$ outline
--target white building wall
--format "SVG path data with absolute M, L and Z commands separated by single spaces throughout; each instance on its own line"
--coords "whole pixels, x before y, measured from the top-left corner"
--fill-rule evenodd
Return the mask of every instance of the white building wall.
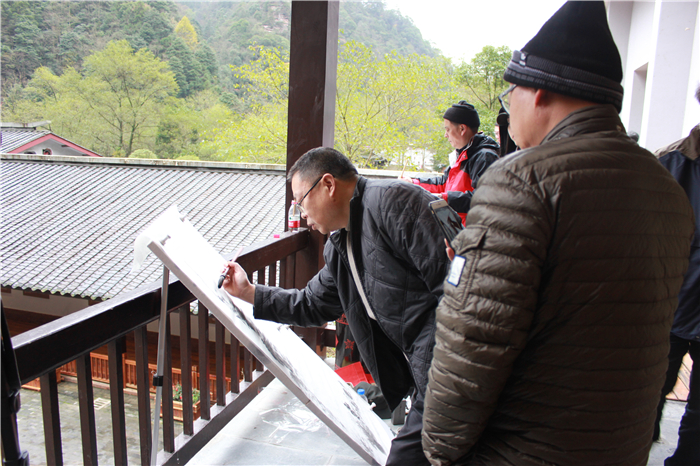
M 657 0 L 653 1 L 608 1 L 608 14 L 611 31 L 620 51 L 623 67 L 623 85 L 625 92 L 621 117 L 628 131 L 634 131 L 640 134 L 639 144 L 653 151 L 686 136 L 692 127 L 700 121 L 700 106 L 694 98 L 695 89 L 700 81 L 700 42 L 699 38 L 700 10 L 698 0 L 673 1 Z
M 700 123 L 700 103 L 695 97 L 695 93 L 700 83 L 700 2 L 698 2 L 697 12 L 696 12 L 694 36 L 692 40 L 693 46 L 691 54 L 691 61 L 689 73 L 687 94 L 685 100 L 688 104 L 686 106 L 686 112 L 684 117 L 683 136 L 688 135 L 693 127 Z

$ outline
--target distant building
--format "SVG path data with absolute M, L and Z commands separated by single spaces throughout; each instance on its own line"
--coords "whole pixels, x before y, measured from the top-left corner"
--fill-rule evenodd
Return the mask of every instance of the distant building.
M 101 155 L 82 147 L 47 130 L 39 130 L 39 126 L 44 126 L 50 123 L 49 121 L 38 122 L 25 124 L 19 123 L 0 123 L 1 131 L 0 153 L 17 154 L 55 155 L 72 156 L 80 156 L 101 157 Z

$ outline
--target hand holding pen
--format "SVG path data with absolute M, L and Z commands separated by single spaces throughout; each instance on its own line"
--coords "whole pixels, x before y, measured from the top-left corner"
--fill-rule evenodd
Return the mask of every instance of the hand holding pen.
M 228 275 L 230 267 L 228 265 L 224 270 L 220 277 L 218 281 L 218 288 L 221 288 L 227 275 Z M 235 262 L 240 254 L 241 250 L 242 251 L 243 247 L 239 247 L 239 248 L 233 257 L 230 261 L 231 262 Z

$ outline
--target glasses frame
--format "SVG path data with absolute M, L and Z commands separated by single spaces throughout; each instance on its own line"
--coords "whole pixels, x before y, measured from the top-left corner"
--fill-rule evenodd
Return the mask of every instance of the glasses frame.
M 309 190 L 304 194 L 299 202 L 297 202 L 297 205 L 302 215 L 305 215 L 305 211 L 301 204 L 309 194 L 316 186 L 321 180 L 322 179 L 324 175 L 321 175 L 313 184 Z
M 515 84 L 511 84 L 511 86 L 506 90 L 500 94 L 499 93 L 498 99 L 502 107 L 506 113 L 506 114 L 510 115 L 509 106 L 509 102 L 505 102 L 504 100 L 508 94 L 509 94 L 514 90 L 517 85 Z

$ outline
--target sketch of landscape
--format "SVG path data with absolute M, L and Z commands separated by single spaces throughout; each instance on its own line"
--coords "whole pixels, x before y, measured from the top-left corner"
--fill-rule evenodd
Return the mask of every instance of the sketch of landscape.
M 147 254 L 146 247 L 150 249 L 164 264 L 255 357 L 278 378 L 315 414 L 364 459 L 371 464 L 385 465 L 393 435 L 389 428 L 351 388 L 287 326 L 272 322 L 254 319 L 252 305 L 231 296 L 225 291 L 217 287 L 217 282 L 226 261 L 199 233 L 187 219 L 181 218 L 175 205 L 155 219 L 136 241 L 135 250 L 136 263 Z

